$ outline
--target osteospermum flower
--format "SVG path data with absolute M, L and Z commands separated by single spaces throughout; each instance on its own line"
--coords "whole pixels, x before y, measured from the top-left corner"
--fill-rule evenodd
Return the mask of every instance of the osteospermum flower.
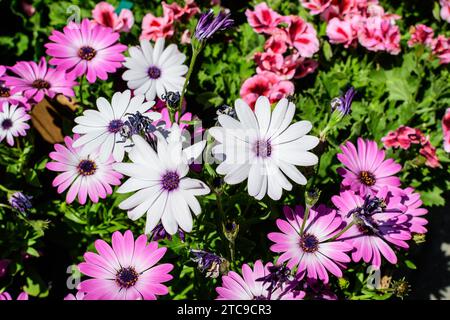
M 304 214 L 304 208 L 297 205 L 294 211 L 285 205 L 284 212 L 286 219 L 277 219 L 276 223 L 281 232 L 268 233 L 268 238 L 276 243 L 269 248 L 274 252 L 282 253 L 277 262 L 282 263 L 288 261 L 287 266 L 292 269 L 297 268 L 297 274 L 305 275 L 309 278 L 314 279 L 319 279 L 327 283 L 329 279 L 328 271 L 337 277 L 342 277 L 342 270 L 343 264 L 351 261 L 350 257 L 345 252 L 352 250 L 352 246 L 339 240 L 331 240 L 341 229 L 343 222 L 341 218 L 337 215 L 335 210 L 330 209 L 323 205 L 321 205 L 315 208 L 311 208 L 303 229 L 301 230 L 303 224 Z
M 76 118 L 75 121 L 78 124 L 71 130 L 75 133 L 81 134 L 81 137 L 74 142 L 74 148 L 84 146 L 85 152 L 89 153 L 94 150 L 99 149 L 102 160 L 107 160 L 112 155 L 115 161 L 122 161 L 125 152 L 125 148 L 129 145 L 129 141 L 124 141 L 121 135 L 121 130 L 129 116 L 138 112 L 152 121 L 160 118 L 160 114 L 153 112 L 148 112 L 154 104 L 154 101 L 144 103 L 144 95 L 138 95 L 131 97 L 130 90 L 127 90 L 122 93 L 118 92 L 114 94 L 110 103 L 105 98 L 101 97 L 97 99 L 97 106 L 98 110 L 88 110 L 84 111 L 83 115 Z
M 338 159 L 345 165 L 345 168 L 339 168 L 338 173 L 344 178 L 342 182 L 343 186 L 358 193 L 363 197 L 368 194 L 372 195 L 378 192 L 382 187 L 387 186 L 393 188 L 400 186 L 400 178 L 393 176 L 400 171 L 402 167 L 392 159 L 385 160 L 385 151 L 378 149 L 376 142 L 358 138 L 357 143 L 357 150 L 352 142 L 348 142 L 340 147 L 343 153 L 337 155 Z
M 13 300 L 11 296 L 7 291 L 0 293 L 0 301 L 3 300 Z M 29 300 L 29 296 L 28 295 L 26 292 L 21 292 L 17 297 L 16 301 L 17 300 Z
M 121 67 L 124 60 L 123 53 L 128 47 L 117 42 L 120 35 L 109 28 L 93 23 L 87 19 L 83 19 L 80 25 L 73 22 L 71 22 L 65 27 L 62 32 L 54 30 L 49 38 L 52 42 L 45 44 L 47 54 L 53 58 L 48 63 L 58 66 L 56 69 L 68 72 L 69 76 L 76 77 L 86 75 L 87 80 L 91 83 L 95 82 L 97 78 L 105 81 L 108 77 L 107 73 L 114 73 L 117 69 Z
M 68 96 L 74 96 L 73 86 L 78 85 L 75 81 L 63 71 L 48 67 L 45 59 L 43 56 L 40 60 L 39 64 L 37 64 L 33 61 L 28 62 L 22 61 L 18 62 L 14 66 L 9 68 L 16 76 L 5 76 L 2 78 L 7 86 L 11 87 L 11 93 L 16 93 L 21 92 L 28 99 L 38 104 L 46 95 L 52 98 L 59 93 Z
M 15 145 L 14 144 L 14 137 L 26 135 L 26 130 L 31 127 L 25 122 L 30 119 L 30 115 L 26 112 L 25 108 L 14 105 L 10 105 L 6 102 L 4 102 L 2 107 L 2 111 L 0 111 L 0 142 L 6 138 L 6 142 L 11 146 Z
M 348 228 L 339 238 L 353 246 L 352 258 L 354 262 L 358 262 L 362 259 L 365 263 L 370 263 L 378 269 L 381 264 L 381 256 L 385 257 L 389 262 L 393 264 L 397 263 L 397 257 L 392 247 L 403 248 L 408 248 L 407 240 L 411 239 L 410 229 L 408 222 L 411 218 L 407 213 L 408 209 L 401 197 L 390 193 L 385 186 L 373 197 L 368 195 L 364 198 L 351 191 L 345 191 L 338 196 L 332 196 L 332 203 L 338 208 L 338 212 L 347 224 L 346 228 Z
M 2 111 L 2 107 L 4 102 L 8 102 L 9 104 L 22 106 L 29 110 L 31 106 L 27 103 L 27 99 L 23 96 L 22 92 L 15 92 L 11 91 L 12 87 L 10 87 L 5 84 L 5 80 L 3 78 L 5 75 L 6 71 L 6 67 L 0 65 L 0 112 Z
M 132 163 L 117 163 L 113 165 L 115 170 L 131 177 L 116 191 L 120 193 L 136 192 L 119 204 L 120 209 L 128 210 L 128 217 L 133 220 L 137 220 L 147 212 L 147 219 L 145 229 L 146 234 L 150 233 L 156 226 L 160 220 L 165 230 L 172 235 L 178 231 L 178 227 L 187 232 L 192 231 L 193 223 L 191 211 L 196 215 L 201 214 L 201 208 L 196 196 L 208 194 L 210 190 L 206 184 L 199 180 L 186 177 L 189 170 L 189 159 L 196 159 L 201 153 L 205 145 L 205 140 L 184 149 L 182 148 L 181 131 L 175 123 L 167 140 L 159 132 L 155 133 L 157 137 L 157 152 L 140 136 L 134 135 L 132 139 L 134 146 L 128 155 Z
M 140 40 L 140 46 L 132 47 L 129 50 L 130 57 L 127 57 L 124 66 L 129 69 L 123 73 L 122 78 L 126 81 L 129 88 L 133 90 L 137 94 L 144 94 L 148 101 L 154 100 L 157 95 L 161 100 L 168 91 L 177 92 L 181 92 L 185 81 L 185 75 L 189 69 L 183 63 L 187 57 L 180 52 L 175 44 L 170 45 L 164 49 L 165 38 L 159 38 L 153 47 L 148 40 Z
M 141 234 L 135 241 L 131 231 L 127 230 L 123 235 L 117 231 L 112 235 L 112 247 L 103 240 L 95 240 L 95 247 L 98 254 L 90 252 L 84 254 L 85 262 L 80 263 L 78 266 L 81 273 L 93 278 L 82 281 L 79 285 L 79 291 L 86 293 L 82 300 L 156 300 L 156 295 L 164 295 L 168 293 L 168 289 L 163 283 L 173 279 L 169 272 L 173 269 L 173 265 L 168 263 L 156 265 L 164 255 L 167 249 L 166 247 L 158 248 L 158 242 L 153 242 L 147 243 L 147 237 Z
M 265 265 L 259 260 L 255 262 L 253 270 L 247 263 L 242 266 L 242 276 L 231 270 L 226 276 L 222 276 L 222 286 L 216 288 L 216 291 L 219 295 L 216 300 L 300 300 L 304 297 L 304 292 L 296 292 L 291 290 L 284 284 L 274 290 L 268 290 L 271 285 L 269 282 L 258 281 L 256 280 L 264 278 L 270 274 L 269 268 L 273 266 L 272 262 Z
M 119 185 L 122 175 L 112 170 L 113 160 L 111 156 L 106 162 L 100 159 L 98 150 L 88 154 L 80 147 L 77 148 L 73 147 L 74 140 L 80 138 L 76 133 L 73 139 L 68 136 L 64 138 L 65 146 L 60 144 L 55 144 L 55 151 L 50 153 L 50 158 L 56 162 L 48 162 L 46 168 L 53 171 L 62 172 L 53 181 L 52 185 L 57 188 L 58 193 L 62 193 L 69 188 L 66 197 L 66 203 L 72 203 L 77 196 L 79 204 L 85 204 L 88 196 L 94 203 L 98 202 L 99 198 L 106 199 L 106 195 L 112 193 L 111 185 Z
M 308 151 L 315 147 L 319 141 L 317 137 L 306 135 L 312 128 L 310 121 L 301 121 L 290 125 L 295 111 L 295 105 L 286 99 L 282 99 L 276 106 L 272 113 L 268 97 L 260 96 L 256 102 L 255 112 L 241 99 L 236 100 L 235 107 L 237 114 L 238 120 L 226 115 L 219 115 L 218 120 L 221 126 L 212 128 L 209 131 L 219 144 L 213 148 L 214 155 L 219 158 L 225 155 L 225 159 L 216 169 L 219 174 L 225 175 L 224 181 L 229 184 L 237 184 L 247 179 L 248 193 L 258 199 L 262 199 L 267 193 L 270 198 L 277 200 L 281 198 L 282 190 L 292 190 L 292 185 L 285 176 L 300 184 L 305 185 L 308 181 L 295 166 L 311 166 L 317 164 L 318 160 L 317 156 Z
M 216 16 L 214 16 L 214 12 L 211 8 L 209 11 L 202 14 L 197 24 L 195 31 L 195 36 L 198 40 L 203 41 L 207 40 L 212 37 L 215 33 L 219 31 L 223 31 L 228 29 L 234 24 L 234 20 L 230 18 L 230 14 L 228 13 L 221 12 Z

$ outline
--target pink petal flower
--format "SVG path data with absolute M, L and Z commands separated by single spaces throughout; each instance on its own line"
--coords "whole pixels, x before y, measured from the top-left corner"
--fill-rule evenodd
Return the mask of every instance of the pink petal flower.
M 279 24 L 284 22 L 284 18 L 276 12 L 266 5 L 265 1 L 255 6 L 254 11 L 247 9 L 245 13 L 247 17 L 249 23 L 257 33 L 264 33 L 271 34 L 276 31 Z

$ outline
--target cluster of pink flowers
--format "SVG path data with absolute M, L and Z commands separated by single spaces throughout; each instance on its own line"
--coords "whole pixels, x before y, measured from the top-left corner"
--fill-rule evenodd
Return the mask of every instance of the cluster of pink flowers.
M 359 44 L 371 51 L 385 51 L 396 56 L 400 51 L 400 33 L 399 28 L 395 23 L 399 16 L 392 14 L 386 13 L 384 9 L 379 5 L 378 0 L 346 0 L 342 1 L 332 0 L 302 0 L 301 2 L 304 7 L 310 10 L 310 13 L 314 15 L 320 14 L 322 18 L 328 23 L 327 28 L 327 35 L 331 43 L 336 44 L 342 44 L 347 48 Z
M 330 274 L 341 278 L 343 270 L 350 261 L 358 262 L 362 260 L 377 268 L 382 264 L 382 257 L 394 265 L 397 261 L 396 249 L 408 248 L 407 241 L 411 239 L 413 233 L 425 234 L 427 221 L 422 217 L 428 213 L 422 206 L 420 195 L 411 188 L 400 189 L 400 179 L 394 175 L 402 169 L 393 159 L 385 159 L 385 151 L 378 149 L 376 142 L 359 138 L 356 147 L 351 141 L 341 146 L 343 152 L 336 157 L 346 166 L 338 171 L 343 177 L 340 194 L 331 198 L 336 210 L 323 205 L 317 205 L 304 210 L 303 206 L 296 206 L 294 210 L 286 206 L 284 210 L 285 217 L 276 221 L 279 232 L 268 233 L 268 238 L 275 243 L 269 248 L 274 252 L 281 254 L 277 260 L 278 264 L 286 263 L 288 268 L 296 271 L 298 279 L 305 278 L 328 283 Z
M 114 9 L 116 8 L 107 2 L 102 1 L 98 3 L 92 11 L 93 21 L 98 24 L 107 27 L 111 28 L 115 31 L 120 32 L 129 32 L 134 24 L 134 17 L 132 12 L 128 9 L 122 9 L 118 16 Z
M 440 167 L 439 159 L 436 153 L 436 148 L 432 146 L 428 136 L 426 136 L 418 129 L 413 128 L 406 126 L 401 126 L 394 131 L 390 131 L 386 136 L 381 139 L 383 143 L 386 148 L 399 148 L 407 150 L 413 145 L 419 145 L 420 147 L 419 152 L 426 160 L 425 164 L 428 166 L 433 168 Z
M 443 35 L 438 35 L 435 39 L 433 29 L 423 24 L 419 24 L 410 28 L 410 34 L 411 36 L 408 42 L 408 46 L 412 47 L 418 44 L 423 45 L 429 48 L 434 56 L 438 58 L 441 64 L 446 64 L 450 63 L 450 38 L 448 38 Z
M 185 4 L 183 8 L 175 2 L 168 4 L 166 2 L 162 1 L 163 13 L 163 17 L 155 17 L 153 14 L 149 13 L 144 16 L 142 23 L 142 31 L 140 39 L 153 40 L 155 41 L 159 38 L 165 38 L 172 37 L 176 31 L 174 26 L 176 22 L 185 22 L 195 15 L 201 12 L 194 0 L 185 0 Z M 188 29 L 183 34 L 183 43 L 189 42 Z
M 246 15 L 249 23 L 255 32 L 266 34 L 268 37 L 264 46 L 265 51 L 256 53 L 254 58 L 257 65 L 256 75 L 246 80 L 241 87 L 240 95 L 252 108 L 255 104 L 257 97 L 263 95 L 268 97 L 271 103 L 274 103 L 294 92 L 294 85 L 290 80 L 297 78 L 301 78 L 315 71 L 318 65 L 317 61 L 310 59 L 319 49 L 319 42 L 316 31 L 313 26 L 297 16 L 282 16 L 270 8 L 264 2 L 255 6 L 254 10 L 247 10 Z

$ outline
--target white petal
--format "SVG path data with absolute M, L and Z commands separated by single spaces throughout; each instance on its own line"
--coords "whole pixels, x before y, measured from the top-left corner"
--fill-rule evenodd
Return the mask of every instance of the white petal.
M 271 120 L 271 108 L 270 103 L 267 97 L 263 96 L 260 96 L 257 100 L 255 106 L 255 114 L 258 121 L 259 127 L 259 131 L 261 135 L 261 136 L 265 136 L 269 128 Z
M 192 232 L 193 223 L 193 219 L 187 203 L 184 198 L 182 192 L 172 192 L 169 197 L 169 201 L 176 205 L 176 210 L 173 211 L 174 216 L 178 224 L 184 231 L 188 232 Z
M 280 144 L 293 141 L 298 139 L 300 138 L 309 132 L 312 128 L 312 124 L 308 121 L 299 121 L 289 126 L 286 130 L 282 132 L 277 136 L 273 136 L 273 139 L 271 140 L 272 144 Z
M 259 130 L 259 127 L 254 113 L 252 110 L 245 101 L 241 99 L 237 99 L 235 103 L 235 109 L 238 117 L 244 128 Z
M 180 180 L 180 185 L 179 183 L 180 188 L 186 192 L 190 192 L 192 194 L 197 196 L 200 195 L 205 195 L 210 193 L 210 188 L 203 182 L 197 179 L 188 178 L 184 178 Z
M 249 172 L 247 186 L 248 184 L 248 192 L 250 196 L 255 196 L 259 194 L 266 174 L 263 166 L 262 163 L 256 163 L 251 166 Z
M 234 170 L 230 172 L 224 177 L 224 181 L 228 184 L 233 185 L 233 184 L 237 184 L 247 179 L 249 172 L 250 168 L 250 164 L 245 164 L 241 165 L 238 165 Z

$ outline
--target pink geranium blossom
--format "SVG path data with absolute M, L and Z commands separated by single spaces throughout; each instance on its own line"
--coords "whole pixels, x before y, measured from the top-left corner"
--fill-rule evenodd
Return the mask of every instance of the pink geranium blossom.
M 305 296 L 304 292 L 295 292 L 291 291 L 284 285 L 271 292 L 269 289 L 270 284 L 256 280 L 262 278 L 270 274 L 269 268 L 272 267 L 272 263 L 263 264 L 261 260 L 257 260 L 254 264 L 253 270 L 247 263 L 242 266 L 242 276 L 232 270 L 226 275 L 222 277 L 222 285 L 216 288 L 218 295 L 217 300 L 301 300 Z M 286 293 L 283 291 L 289 291 Z
M 392 23 L 392 19 L 383 18 L 376 16 L 368 18 L 363 21 L 358 33 L 358 38 L 361 45 L 371 51 L 386 51 L 394 55 L 398 54 L 400 51 L 400 32 L 398 26 Z
M 312 57 L 319 49 L 319 41 L 317 37 L 317 32 L 311 24 L 306 22 L 301 18 L 297 16 L 288 16 L 286 20 L 288 26 L 286 30 L 288 38 L 287 39 L 289 44 L 295 48 L 299 52 L 302 57 Z
M 57 66 L 57 70 L 66 71 L 70 77 L 76 77 L 84 75 L 90 83 L 94 83 L 97 79 L 106 80 L 109 73 L 113 73 L 122 66 L 122 63 L 125 59 L 122 53 L 127 49 L 127 46 L 117 43 L 120 35 L 109 28 L 93 23 L 87 19 L 83 19 L 80 25 L 70 21 L 68 26 L 64 27 L 63 32 L 54 30 L 49 38 L 52 42 L 45 44 L 47 54 L 53 58 L 48 63 Z
M 182 7 L 178 4 L 175 2 L 170 3 L 172 4 L 167 4 L 167 3 L 163 1 L 162 4 L 164 13 L 169 12 L 167 11 L 172 11 L 174 19 L 174 20 L 186 22 L 193 16 L 196 14 L 200 13 L 200 10 L 196 3 L 192 0 L 185 0 L 185 5 L 186 6 Z
M 297 268 L 297 274 L 301 274 L 312 279 L 319 279 L 327 283 L 329 279 L 328 272 L 338 277 L 342 277 L 342 269 L 345 263 L 352 261 L 346 253 L 352 249 L 350 245 L 341 241 L 329 240 L 340 231 L 343 223 L 341 218 L 336 215 L 336 211 L 328 208 L 324 204 L 315 208 L 311 208 L 303 230 L 301 232 L 304 216 L 304 209 L 300 206 L 295 206 L 295 211 L 285 205 L 284 210 L 285 219 L 277 219 L 276 224 L 281 232 L 273 232 L 268 234 L 268 238 L 275 243 L 270 248 L 273 252 L 282 253 L 277 262 L 281 264 L 287 261 L 287 266 L 291 269 Z
M 263 72 L 265 73 L 258 74 L 246 80 L 241 87 L 240 94 L 243 99 L 250 107 L 254 107 L 255 103 L 259 96 L 267 96 L 272 104 L 287 96 L 293 94 L 294 90 L 294 86 L 292 82 L 285 80 L 280 82 L 278 76 L 273 73 L 269 72 Z
M 450 152 L 450 108 L 447 108 L 446 112 L 442 120 L 442 125 L 444 140 L 444 149 L 446 152 Z
M 446 64 L 450 63 L 450 38 L 446 38 L 446 37 L 442 35 L 438 35 L 438 37 L 433 40 L 431 45 L 432 51 L 433 54 L 439 58 L 441 64 Z
M 392 264 L 397 264 L 397 257 L 391 245 L 401 248 L 408 248 L 406 241 L 411 239 L 411 234 L 407 224 L 411 217 L 406 214 L 408 208 L 400 196 L 393 196 L 385 186 L 372 197 L 368 196 L 364 198 L 356 194 L 352 191 L 345 191 L 338 196 L 332 196 L 332 203 L 338 208 L 338 212 L 348 225 L 352 224 L 350 228 L 339 238 L 353 246 L 352 258 L 354 262 L 358 262 L 362 259 L 365 263 L 371 263 L 374 267 L 379 268 L 381 264 L 381 256 L 383 256 Z
M 280 31 L 271 36 L 266 42 L 264 46 L 265 51 L 267 52 L 271 52 L 277 54 L 284 54 L 287 50 L 287 37 L 285 32 Z
M 75 148 L 72 146 L 74 141 L 80 137 L 76 133 L 73 139 L 68 136 L 64 138 L 65 146 L 60 144 L 54 144 L 55 151 L 50 153 L 50 157 L 55 162 L 48 162 L 46 168 L 53 171 L 61 172 L 53 181 L 52 185 L 57 188 L 58 193 L 62 193 L 69 188 L 66 197 L 66 203 L 72 203 L 77 196 L 79 204 L 85 204 L 88 196 L 96 204 L 100 198 L 105 199 L 107 194 L 112 194 L 112 190 L 111 185 L 120 185 L 120 180 L 123 176 L 112 169 L 113 160 L 111 156 L 107 161 L 102 161 L 97 150 L 90 154 L 86 154 L 81 147 Z
M 358 31 L 355 27 L 351 20 L 341 20 L 338 18 L 332 18 L 328 23 L 326 31 L 331 44 L 343 44 L 345 48 L 347 48 L 355 43 L 357 36 Z
M 158 242 L 153 242 L 147 243 L 147 235 L 140 235 L 135 241 L 131 231 L 127 230 L 123 235 L 118 231 L 114 232 L 112 236 L 112 248 L 109 244 L 102 240 L 95 241 L 95 247 L 98 253 L 86 252 L 84 255 L 84 261 L 78 265 L 80 272 L 92 278 L 82 281 L 79 285 L 79 291 L 86 293 L 82 300 L 156 300 L 156 295 L 167 295 L 168 289 L 163 283 L 173 279 L 169 272 L 173 269 L 173 265 L 168 263 L 156 265 L 163 257 L 167 249 L 164 247 L 158 248 Z
M 267 5 L 265 2 L 263 2 L 255 6 L 254 11 L 247 9 L 245 13 L 247 17 L 248 22 L 255 32 L 260 33 L 264 33 L 271 34 L 277 30 L 278 25 L 284 22 L 284 17 L 280 15 L 269 7 Z
M 420 144 L 425 142 L 425 137 L 422 132 L 418 129 L 413 128 L 406 126 L 401 126 L 394 131 L 390 131 L 387 136 L 383 137 L 381 140 L 386 148 L 401 148 L 405 150 L 409 149 L 412 144 Z
M 318 62 L 312 59 L 306 58 L 299 58 L 298 61 L 296 72 L 294 78 L 299 79 L 304 77 L 312 73 L 314 73 L 318 66 Z
M 440 0 L 440 7 L 441 5 L 440 15 L 442 19 L 450 23 L 450 0 Z
M 431 143 L 429 140 L 429 137 L 426 137 L 426 139 L 424 143 L 422 143 L 422 146 L 419 152 L 426 160 L 425 165 L 429 167 L 434 168 L 441 167 L 439 160 L 439 159 L 436 153 L 436 149 Z
M 344 164 L 345 168 L 339 168 L 338 173 L 344 178 L 342 182 L 343 187 L 358 193 L 363 197 L 367 195 L 374 195 L 382 188 L 386 186 L 392 188 L 400 187 L 400 179 L 394 175 L 400 171 L 402 167 L 392 159 L 385 160 L 385 151 L 378 149 L 376 142 L 358 138 L 357 143 L 357 150 L 353 143 L 349 142 L 341 146 L 342 153 L 337 155 L 338 159 Z
M 142 32 L 140 36 L 140 40 L 151 40 L 155 41 L 159 38 L 167 38 L 173 36 L 174 32 L 174 16 L 172 11 L 168 11 L 166 10 L 163 17 L 155 17 L 153 14 L 149 13 L 145 15 L 142 21 Z
M 296 74 L 297 68 L 303 63 L 303 59 L 298 54 L 294 54 L 284 57 L 283 55 L 274 53 L 269 51 L 270 52 L 259 53 L 259 52 L 255 54 L 255 61 L 257 65 L 257 73 L 259 74 L 263 73 L 267 71 L 273 73 L 278 76 L 279 80 L 289 80 L 293 78 Z
M 408 41 L 408 46 L 411 47 L 417 44 L 427 45 L 431 45 L 432 43 L 434 33 L 433 29 L 425 25 L 421 24 L 418 25 L 414 26 L 413 25 L 410 29 L 411 38 Z
M 129 32 L 134 23 L 134 18 L 133 14 L 130 10 L 126 9 L 122 9 L 119 15 L 116 14 L 115 9 L 112 5 L 107 2 L 103 1 L 98 3 L 92 11 L 92 15 L 95 23 L 107 27 L 111 28 L 115 31 L 120 32 Z
M 32 61 L 29 62 L 21 61 L 8 69 L 16 75 L 12 76 L 5 76 L 1 79 L 5 80 L 5 84 L 11 88 L 11 93 L 16 93 L 20 92 L 28 99 L 38 104 L 46 95 L 52 98 L 57 94 L 63 94 L 69 96 L 74 96 L 73 86 L 78 85 L 71 76 L 66 75 L 64 71 L 48 67 L 45 59 L 43 56 L 40 60 L 39 65 Z
M 300 1 L 303 7 L 309 10 L 311 15 L 315 15 L 319 14 L 323 12 L 331 5 L 332 1 L 333 0 L 302 0 Z

